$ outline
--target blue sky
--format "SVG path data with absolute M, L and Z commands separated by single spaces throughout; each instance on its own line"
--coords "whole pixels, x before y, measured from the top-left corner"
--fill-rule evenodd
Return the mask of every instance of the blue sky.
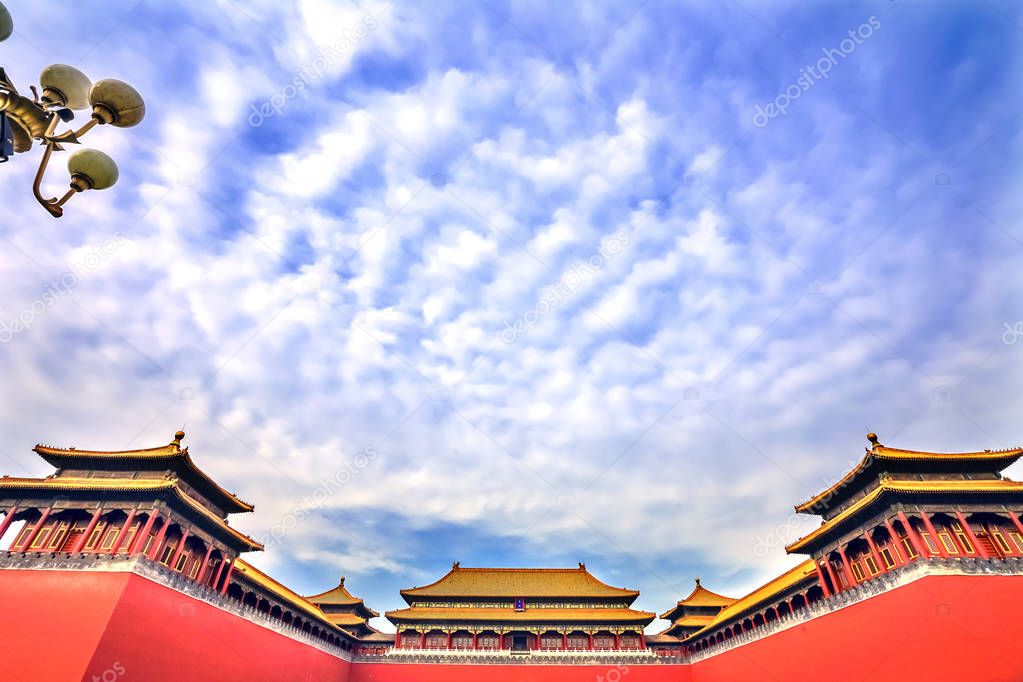
M 43 66 L 54 61 L 134 83 L 147 99 L 148 118 L 130 131 L 100 129 L 85 140 L 119 160 L 120 185 L 75 198 L 58 222 L 32 202 L 33 155 L 16 158 L 0 174 L 0 323 L 28 327 L 0 338 L 0 470 L 17 476 L 48 473 L 29 449 L 36 441 L 111 449 L 162 444 L 182 425 L 197 462 L 258 508 L 234 524 L 270 544 L 254 561 L 302 592 L 321 592 L 346 573 L 349 587 L 380 611 L 398 606 L 398 589 L 433 581 L 455 562 L 486 566 L 587 566 L 607 582 L 643 590 L 639 607 L 660 612 L 689 591 L 696 575 L 717 592 L 740 594 L 797 560 L 780 549 L 816 523 L 793 515 L 791 506 L 831 483 L 859 458 L 869 429 L 894 446 L 944 450 L 1008 447 L 1019 443 L 1023 301 L 1016 281 L 1023 244 L 1019 187 L 1021 14 L 1013 2 L 799 2 L 475 3 L 200 2 L 179 4 L 143 2 L 9 3 L 17 31 L 0 49 L 7 71 L 24 89 Z M 48 283 L 71 271 L 71 290 L 43 300 Z M 47 181 L 55 194 L 65 185 L 59 161 Z

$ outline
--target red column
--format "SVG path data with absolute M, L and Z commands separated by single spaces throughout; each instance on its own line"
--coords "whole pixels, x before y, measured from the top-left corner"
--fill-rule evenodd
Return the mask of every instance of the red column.
M 825 567 L 831 580 L 832 585 L 834 589 L 834 594 L 836 595 L 843 589 L 837 575 L 834 570 L 830 560 L 830 556 L 825 556 L 824 561 Z
M 211 587 L 215 590 L 219 589 L 220 585 L 219 585 L 222 573 L 225 566 L 227 562 L 222 557 L 218 565 L 217 571 L 214 580 Z
M 646 649 L 647 645 L 645 637 L 645 631 L 640 630 L 641 649 Z
M 44 509 L 38 521 L 28 537 L 26 539 L 24 546 L 24 551 L 28 551 L 30 548 L 33 542 L 40 532 L 48 517 L 52 510 L 52 506 Z
M 400 630 L 396 630 L 395 641 L 395 648 L 401 648 L 401 634 Z
M 7 512 L 3 522 L 0 525 L 0 542 L 13 522 L 15 514 L 18 510 L 17 505 L 13 505 Z
M 132 509 L 128 514 L 123 526 L 119 532 L 110 551 L 111 554 L 116 554 L 118 551 L 132 523 L 137 512 L 137 509 Z
M 421 634 L 420 641 L 420 649 L 425 649 L 426 647 L 426 633 L 425 631 Z
M 965 533 L 973 544 L 976 551 L 981 558 L 989 560 L 990 556 L 984 547 L 979 542 L 971 527 L 962 513 L 957 510 L 956 515 Z
M 902 553 L 901 540 L 894 528 L 889 519 L 886 518 L 884 522 L 890 537 L 890 541 L 892 546 L 895 559 L 899 566 L 904 566 L 908 562 L 908 558 L 903 557 Z
M 1023 535 L 1023 524 L 1020 520 L 1016 513 L 1009 511 L 1008 513 L 1016 527 L 1019 532 Z
M 922 511 L 921 516 L 925 526 L 933 538 L 938 549 L 940 556 L 947 559 L 949 556 L 941 541 L 941 540 L 927 513 Z
M 196 582 L 201 584 L 203 580 L 213 548 L 210 544 L 199 569 L 196 575 Z
M 588 649 L 593 651 L 594 647 L 594 638 L 592 633 L 588 633 Z
M 452 644 L 452 632 L 449 631 L 447 634 L 447 649 L 451 650 Z
M 82 552 L 89 538 L 96 526 L 102 513 L 102 507 L 99 507 L 94 513 L 83 535 L 79 538 L 71 549 L 71 553 L 77 553 Z
M 146 523 L 134 540 L 129 550 L 129 554 L 135 554 L 141 551 L 146 539 L 149 535 L 155 521 L 158 516 L 158 512 L 154 509 L 150 513 Z
M 620 638 L 621 636 L 619 632 L 618 634 L 614 634 L 615 643 L 614 646 L 615 650 L 620 650 L 621 645 Z
M 843 548 L 839 546 L 838 551 L 843 563 L 843 567 L 849 582 L 850 587 L 856 586 L 857 582 L 854 575 L 851 570 L 851 567 Z
M 231 559 L 223 584 L 221 588 L 221 594 L 224 595 L 227 591 L 230 584 L 233 572 L 235 559 Z
M 183 530 L 182 534 L 175 551 L 170 560 L 169 567 L 172 570 L 176 570 L 176 564 L 185 547 L 185 542 L 189 535 L 189 531 L 187 528 Z
M 162 523 L 160 532 L 159 532 L 154 541 L 153 546 L 147 556 L 150 560 L 156 559 L 161 545 L 172 522 L 169 516 Z
M 921 558 L 927 557 L 929 553 L 922 540 L 916 532 L 911 523 L 903 511 L 899 511 L 898 516 L 900 521 L 903 525 L 911 544 L 913 544 Z
M 566 650 L 568 649 L 567 642 L 567 638 L 568 636 L 566 631 L 564 634 L 563 632 L 562 650 Z
M 870 534 L 870 529 L 863 534 L 867 542 L 871 552 L 874 557 L 879 569 L 883 573 L 887 573 L 888 569 L 884 563 L 883 559 L 880 554 L 877 547 Z
M 817 572 L 819 583 L 822 589 L 824 597 L 830 597 L 831 595 L 830 591 L 825 581 L 823 573 L 821 569 L 819 560 L 815 558 L 815 567 Z
M 472 646 L 473 650 L 477 650 L 478 648 L 478 632 L 473 632 L 472 636 L 473 638 Z

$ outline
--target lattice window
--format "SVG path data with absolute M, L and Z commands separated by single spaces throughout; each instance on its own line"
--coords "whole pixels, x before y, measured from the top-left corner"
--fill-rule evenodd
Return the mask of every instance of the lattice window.
M 954 533 L 959 542 L 967 554 L 975 554 L 975 549 L 964 528 L 958 522 L 952 522 L 952 528 Z
M 1012 549 L 1010 547 L 1003 534 L 996 528 L 992 527 L 991 530 L 991 534 L 995 541 L 999 549 L 1000 549 L 1005 553 L 1012 553 Z
M 66 536 L 69 528 L 69 524 L 65 522 L 61 522 L 56 528 L 51 537 L 48 547 L 50 549 L 57 549 Z
M 951 534 L 944 530 L 938 532 L 939 537 L 944 547 L 949 554 L 960 554 L 959 550 L 952 539 Z
M 1011 532 L 1010 536 L 1018 552 L 1023 553 L 1023 536 L 1018 532 Z

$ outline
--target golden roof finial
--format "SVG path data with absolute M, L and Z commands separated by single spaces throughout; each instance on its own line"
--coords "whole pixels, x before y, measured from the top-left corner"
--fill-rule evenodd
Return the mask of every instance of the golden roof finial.
M 880 445 L 877 434 L 873 432 L 867 434 L 868 441 L 872 444 L 872 447 L 877 447 Z
M 180 447 L 181 442 L 185 436 L 185 432 L 182 430 L 178 430 L 174 435 L 174 439 L 172 443 Z
M 701 584 L 701 581 L 700 577 L 696 577 L 695 580 L 696 585 L 698 588 Z

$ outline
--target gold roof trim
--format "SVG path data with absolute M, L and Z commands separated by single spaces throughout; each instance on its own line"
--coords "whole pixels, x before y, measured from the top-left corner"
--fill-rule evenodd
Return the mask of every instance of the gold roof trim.
M 684 606 L 703 607 L 723 607 L 734 603 L 736 599 L 718 594 L 703 587 L 699 578 L 696 578 L 696 585 L 692 592 L 685 598 L 677 602 L 675 606 L 659 616 L 659 618 L 666 619 L 670 619 L 672 615 Z
M 61 448 L 38 444 L 33 449 L 36 453 L 45 458 L 49 456 L 73 459 L 77 458 L 126 459 L 179 459 L 185 464 L 186 468 L 222 496 L 222 500 L 231 511 L 252 512 L 255 506 L 246 502 L 221 486 L 195 464 L 191 458 L 188 449 L 180 446 L 184 433 L 179 431 L 172 442 L 166 445 L 150 448 L 118 451 L 81 450 L 74 448 Z
M 655 613 L 623 608 L 536 608 L 519 611 L 509 608 L 471 608 L 439 607 L 435 608 L 412 607 L 386 612 L 385 616 L 390 620 L 409 621 L 467 621 L 490 622 L 585 622 L 590 623 L 613 622 L 630 622 L 647 624 L 655 618 Z
M 287 603 L 296 607 L 308 615 L 323 623 L 336 627 L 339 627 L 330 620 L 328 616 L 307 600 L 268 575 L 240 558 L 235 561 L 235 573 L 243 576 L 252 582 L 262 587 Z
M 635 599 L 639 595 L 638 591 L 614 587 L 601 581 L 588 572 L 584 564 L 580 564 L 578 568 L 463 568 L 456 562 L 447 574 L 429 585 L 401 590 L 402 597 L 504 597 L 508 598 L 583 597 L 606 598 L 611 597 Z
M 928 480 L 924 481 L 889 479 L 882 482 L 868 494 L 810 533 L 785 548 L 788 553 L 796 552 L 813 540 L 828 532 L 843 521 L 874 502 L 886 492 L 992 492 L 1023 491 L 1023 482 L 1002 479 L 994 480 Z
M 254 550 L 261 550 L 263 545 L 228 525 L 226 521 L 203 506 L 182 490 L 174 480 L 156 479 L 81 478 L 75 477 L 27 478 L 5 477 L 0 478 L 0 489 L 92 490 L 97 491 L 141 491 L 148 492 L 171 491 L 183 502 L 222 529 Z
M 813 559 L 808 559 L 753 591 L 722 610 L 711 622 L 702 629 L 692 634 L 688 639 L 693 639 L 738 616 L 772 599 L 786 590 L 814 575 L 815 571 Z
M 673 627 L 685 627 L 704 626 L 710 623 L 714 620 L 715 616 L 709 615 L 687 615 L 674 622 Z
M 362 620 L 379 616 L 379 613 L 365 605 L 364 600 L 353 595 L 348 590 L 345 585 L 346 578 L 343 575 L 338 585 L 331 589 L 321 593 L 304 597 L 308 601 L 319 606 L 324 605 L 351 606 L 365 611 L 372 614 Z
M 1023 448 L 1014 448 L 999 450 L 989 450 L 973 452 L 947 453 L 940 453 L 891 448 L 877 443 L 872 449 L 868 449 L 865 455 L 855 467 L 830 487 L 795 507 L 797 513 L 806 513 L 819 503 L 847 484 L 857 475 L 868 467 L 872 460 L 891 461 L 953 461 L 957 460 L 968 461 L 986 461 L 995 462 L 1006 460 L 1006 466 L 1023 455 Z

